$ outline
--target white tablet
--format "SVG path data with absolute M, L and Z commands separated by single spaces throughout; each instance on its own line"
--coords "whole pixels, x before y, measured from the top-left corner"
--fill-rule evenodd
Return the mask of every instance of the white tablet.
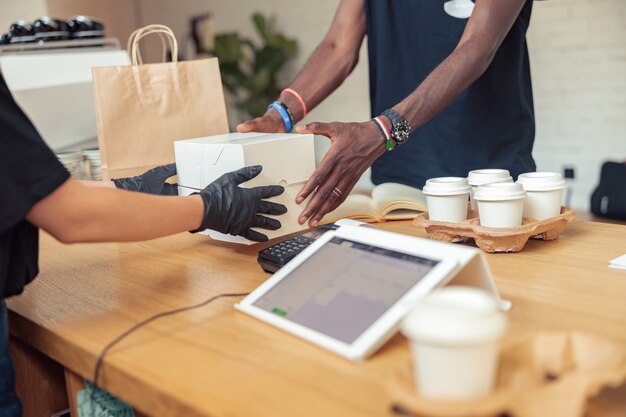
M 326 233 L 234 307 L 245 313 L 354 361 L 365 359 L 392 336 L 397 330 L 400 321 L 411 309 L 419 298 L 424 296 L 435 288 L 447 284 L 457 265 L 456 257 L 442 258 L 430 240 L 363 227 L 344 226 L 334 231 Z

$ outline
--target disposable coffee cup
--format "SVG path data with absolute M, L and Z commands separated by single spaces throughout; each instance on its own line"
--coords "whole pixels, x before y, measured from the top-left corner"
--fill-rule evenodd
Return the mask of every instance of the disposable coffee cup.
M 467 219 L 467 211 L 468 197 L 470 189 L 467 179 L 459 177 L 441 177 L 427 180 L 425 185 L 422 191 L 426 198 L 429 219 L 435 221 L 452 222 L 456 223 L 461 222 Z
M 484 290 L 470 287 L 451 286 L 436 291 L 422 300 L 404 320 L 401 326 L 402 333 L 409 339 L 411 351 L 416 391 L 420 396 L 433 399 L 460 400 L 472 399 L 487 395 L 495 387 L 499 356 L 499 342 L 506 329 L 506 316 L 499 310 L 497 300 Z
M 524 217 L 528 217 L 537 220 L 543 220 L 560 215 L 561 209 L 562 195 L 566 184 L 560 173 L 548 172 L 531 172 L 519 175 L 517 182 L 522 185 L 527 194 L 524 206 Z
M 477 203 L 480 221 L 481 226 L 504 228 L 516 227 L 521 226 L 526 193 L 521 184 L 515 183 L 494 183 L 479 186 L 474 196 Z
M 500 183 L 505 182 L 511 183 L 513 180 L 508 170 L 502 169 L 481 169 L 468 172 L 468 182 L 471 187 L 470 194 L 470 202 L 472 210 L 478 210 L 477 205 L 474 199 L 474 194 L 477 190 L 479 186 L 494 183 Z

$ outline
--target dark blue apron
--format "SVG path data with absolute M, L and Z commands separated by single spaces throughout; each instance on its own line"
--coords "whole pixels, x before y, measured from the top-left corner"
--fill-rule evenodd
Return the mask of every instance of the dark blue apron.
M 521 173 L 536 170 L 532 154 L 535 131 L 534 114 L 529 61 L 525 35 L 530 21 L 532 1 L 528 0 L 487 71 L 447 108 L 430 121 L 416 130 L 407 143 L 384 155 L 375 162 L 372 168 L 373 183 L 396 182 L 421 188 L 428 178 L 444 176 L 466 176 L 470 170 L 485 168 L 507 168 L 515 178 Z M 370 95 L 372 115 L 377 115 L 404 99 L 454 50 L 462 35 L 467 20 L 453 17 L 444 12 L 444 0 L 366 0 L 367 31 L 370 72 Z

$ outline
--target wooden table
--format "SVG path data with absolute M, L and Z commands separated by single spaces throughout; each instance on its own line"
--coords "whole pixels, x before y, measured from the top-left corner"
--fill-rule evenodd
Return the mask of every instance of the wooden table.
M 100 381 L 102 386 L 146 415 L 155 416 L 379 416 L 388 415 L 392 399 L 385 389 L 385 378 L 409 364 L 407 341 L 398 334 L 366 363 L 354 364 L 234 310 L 234 299 L 222 299 L 205 307 L 154 322 L 126 339 L 108 354 Z M 268 277 L 256 263 L 257 247 L 243 247 L 213 242 L 203 236 L 184 234 L 144 243 L 61 245 L 45 234 L 41 239 L 41 276 L 20 296 L 9 301 L 11 333 L 77 375 L 92 378 L 96 356 L 107 343 L 135 323 L 158 312 L 197 303 L 223 292 L 250 292 Z M 501 294 L 515 305 L 509 314 L 512 333 L 546 329 L 577 329 L 609 338 L 626 349 L 626 272 L 608 269 L 609 260 L 626 252 L 626 226 L 574 221 L 556 242 L 530 241 L 522 253 L 487 255 Z M 403 221 L 381 225 L 385 229 L 418 235 L 424 232 Z

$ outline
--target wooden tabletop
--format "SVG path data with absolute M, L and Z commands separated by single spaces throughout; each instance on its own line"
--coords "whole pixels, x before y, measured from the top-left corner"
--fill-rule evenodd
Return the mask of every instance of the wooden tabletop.
M 354 364 L 234 310 L 234 299 L 223 299 L 204 307 L 154 322 L 123 341 L 108 354 L 100 382 L 104 388 L 150 416 L 322 416 L 329 415 L 386 416 L 393 399 L 385 388 L 385 379 L 409 365 L 408 342 L 398 334 L 366 363 Z M 97 355 L 110 340 L 137 322 L 159 312 L 193 304 L 225 292 L 244 292 L 253 290 L 268 277 L 255 262 L 259 247 L 243 247 L 213 242 L 204 236 L 184 234 L 143 243 L 62 245 L 46 235 L 42 235 L 40 276 L 22 295 L 9 300 L 11 333 L 77 373 L 91 379 Z M 626 272 L 608 269 L 609 260 L 626 253 L 626 226 L 574 221 L 556 242 L 530 241 L 522 253 L 488 255 L 488 260 L 502 296 L 512 301 L 510 334 L 537 330 L 576 329 L 604 336 L 626 348 Z M 405 222 L 390 222 L 381 226 L 386 229 L 423 236 L 423 231 Z

